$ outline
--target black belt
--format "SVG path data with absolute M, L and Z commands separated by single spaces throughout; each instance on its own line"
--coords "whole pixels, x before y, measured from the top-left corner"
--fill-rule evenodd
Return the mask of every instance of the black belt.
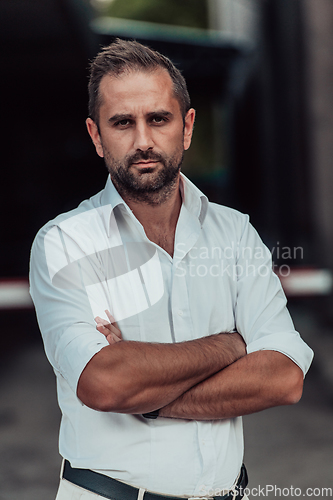
M 88 469 L 84 469 L 72 468 L 69 462 L 65 459 L 63 474 L 63 478 L 78 486 L 108 499 L 115 500 L 137 500 L 139 489 L 136 488 L 107 476 L 95 472 Z M 246 469 L 242 464 L 240 475 L 235 488 L 236 496 L 232 490 L 227 494 L 222 496 L 206 497 L 202 497 L 217 500 L 240 500 L 244 495 L 244 490 L 247 486 L 248 480 Z M 144 500 L 181 500 L 180 497 L 165 496 L 145 491 L 144 496 Z M 190 497 L 194 499 L 199 497 Z

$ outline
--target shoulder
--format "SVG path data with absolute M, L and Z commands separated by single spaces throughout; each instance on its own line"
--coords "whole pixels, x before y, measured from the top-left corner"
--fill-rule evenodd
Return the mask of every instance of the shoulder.
M 84 200 L 75 208 L 67 212 L 62 213 L 57 216 L 49 221 L 38 231 L 37 236 L 40 234 L 44 234 L 51 228 L 56 226 L 60 226 L 67 221 L 77 221 L 83 223 L 85 222 L 87 212 L 93 211 L 95 210 L 99 211 L 103 208 L 101 204 L 101 194 L 104 192 L 102 191 L 88 199 Z M 85 217 L 81 217 L 84 213 Z
M 238 210 L 222 205 L 215 203 L 209 202 L 208 204 L 207 213 L 205 221 L 206 225 L 212 226 L 221 231 L 222 230 L 227 233 L 231 236 L 237 237 L 237 240 L 241 238 L 244 232 L 249 225 L 249 215 L 238 211 Z
M 45 236 L 52 231 L 56 231 L 58 228 L 62 230 L 73 228 L 71 229 L 77 232 L 85 225 L 91 223 L 91 218 L 86 216 L 89 212 L 97 215 L 104 208 L 101 204 L 101 197 L 103 190 L 90 198 L 82 201 L 76 208 L 64 213 L 60 214 L 46 223 L 37 233 L 32 244 L 32 252 L 39 247 L 42 242 L 44 242 Z
M 242 221 L 249 220 L 249 215 L 241 212 L 233 208 L 223 205 L 218 204 L 213 202 L 209 202 L 208 205 L 208 213 L 212 215 L 214 214 L 221 218 L 230 220 L 235 221 Z

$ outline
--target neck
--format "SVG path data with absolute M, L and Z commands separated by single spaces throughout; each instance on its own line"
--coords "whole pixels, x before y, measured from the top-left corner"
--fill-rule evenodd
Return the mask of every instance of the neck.
M 123 192 L 118 189 L 119 193 L 132 211 L 135 216 L 142 225 L 149 239 L 163 248 L 171 255 L 173 255 L 173 251 L 175 232 L 182 202 L 180 191 L 180 175 L 175 179 L 174 186 L 168 186 L 167 192 L 149 193 L 145 196 L 134 197 Z
M 124 200 L 128 205 L 136 217 L 144 227 L 158 226 L 167 230 L 175 229 L 181 205 L 181 197 L 179 189 L 179 177 L 170 191 L 165 195 L 165 193 L 155 193 L 151 196 L 143 197 L 143 199 L 124 198 Z

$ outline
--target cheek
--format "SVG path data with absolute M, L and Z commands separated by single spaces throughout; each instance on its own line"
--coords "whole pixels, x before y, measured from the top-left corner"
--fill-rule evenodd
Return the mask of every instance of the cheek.
M 183 132 L 178 136 L 177 141 L 177 147 L 176 149 L 181 151 L 182 152 L 184 151 L 185 147 L 185 143 L 184 136 Z
M 128 153 L 128 143 L 127 145 L 123 138 L 121 139 L 106 140 L 103 144 L 103 149 L 105 154 L 107 152 L 109 156 L 117 160 L 123 159 Z
M 169 153 L 181 150 L 182 152 L 184 149 L 184 137 L 183 130 L 182 128 L 179 130 L 174 131 L 174 133 L 170 134 L 165 134 L 161 139 L 161 144 L 162 146 L 162 142 L 166 152 L 167 150 Z

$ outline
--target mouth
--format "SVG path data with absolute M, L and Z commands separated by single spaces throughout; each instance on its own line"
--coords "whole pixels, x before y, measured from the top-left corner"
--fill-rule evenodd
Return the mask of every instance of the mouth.
M 132 163 L 132 165 L 133 165 L 140 168 L 154 168 L 158 162 L 159 161 L 153 160 L 140 160 L 140 161 Z

